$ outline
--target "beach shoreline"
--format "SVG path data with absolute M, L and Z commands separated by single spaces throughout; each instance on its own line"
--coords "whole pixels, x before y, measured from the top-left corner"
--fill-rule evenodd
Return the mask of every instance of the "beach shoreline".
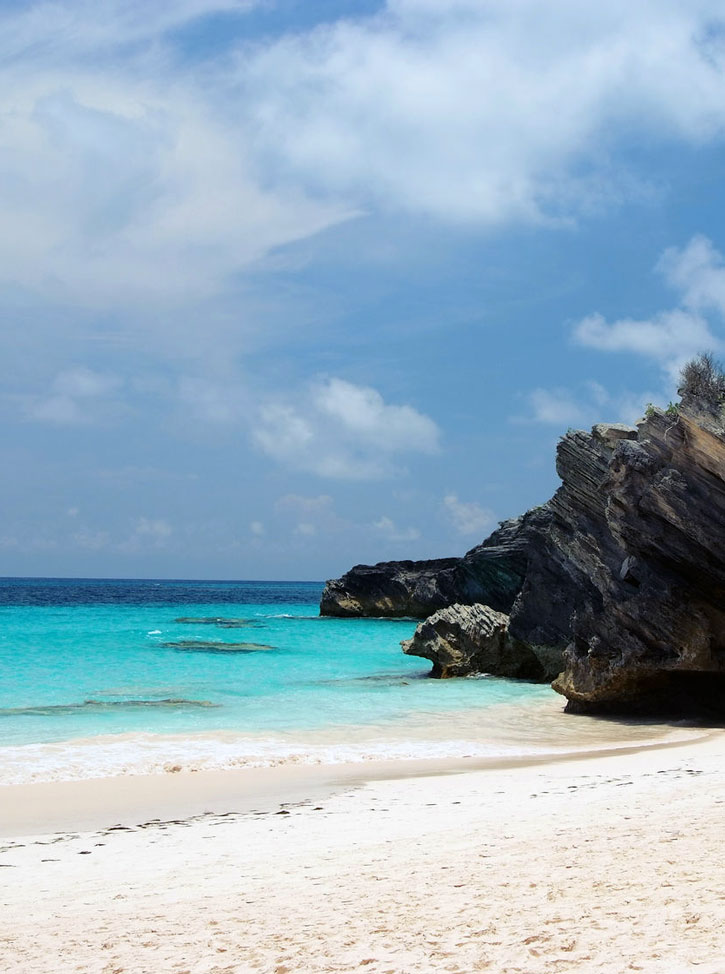
M 276 809 L 290 802 L 310 801 L 379 781 L 498 771 L 517 771 L 590 760 L 603 760 L 702 743 L 717 738 L 717 731 L 706 728 L 673 728 L 669 734 L 628 745 L 618 740 L 595 747 L 513 755 L 351 761 L 338 763 L 282 764 L 274 766 L 190 771 L 172 770 L 165 773 L 120 775 L 20 784 L 0 785 L 0 838 L 96 829 L 118 824 L 131 827 L 150 820 L 181 819 L 221 813 L 242 814 Z
M 671 974 L 716 974 L 721 971 L 724 844 L 720 819 L 725 801 L 725 731 L 715 729 L 690 740 L 487 768 L 422 767 L 372 768 L 325 777 L 325 769 L 255 769 L 256 806 L 245 807 L 241 790 L 229 808 L 234 773 L 221 772 L 227 796 L 198 814 L 143 817 L 127 825 L 108 818 L 103 826 L 2 839 L 0 863 L 6 884 L 0 897 L 0 932 L 5 970 L 30 974 L 69 972 L 208 972 L 214 974 L 369 971 L 375 974 L 488 970 L 501 974 L 563 970 Z M 203 777 L 169 775 L 168 811 L 181 812 L 180 792 Z M 100 786 L 118 794 L 122 781 L 71 782 L 76 797 Z M 46 803 L 61 793 L 56 782 L 46 791 Z

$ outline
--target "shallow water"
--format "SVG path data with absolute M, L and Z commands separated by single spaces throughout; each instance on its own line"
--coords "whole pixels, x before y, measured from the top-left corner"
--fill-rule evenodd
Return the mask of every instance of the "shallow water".
M 561 704 L 547 687 L 490 678 L 435 681 L 427 678 L 429 663 L 403 655 L 398 644 L 413 633 L 415 621 L 319 618 L 320 583 L 0 579 L 0 783 L 201 767 L 232 767 L 306 761 L 337 761 L 392 757 L 432 757 L 520 753 L 591 746 L 594 740 L 643 740 L 665 731 L 646 725 L 613 726 L 599 721 L 561 720 Z

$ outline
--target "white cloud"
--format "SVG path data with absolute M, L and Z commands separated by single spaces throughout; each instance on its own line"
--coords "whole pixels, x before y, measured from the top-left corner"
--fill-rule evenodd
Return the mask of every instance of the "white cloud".
M 626 318 L 609 323 L 601 314 L 591 314 L 574 326 L 573 337 L 580 344 L 610 352 L 631 352 L 650 359 L 661 365 L 672 381 L 676 380 L 679 370 L 688 359 L 703 351 L 719 351 L 724 347 L 722 339 L 713 331 L 713 323 L 705 314 L 714 311 L 721 317 L 725 314 L 725 269 L 722 256 L 707 238 L 695 236 L 683 250 L 669 248 L 655 267 L 664 276 L 668 283 L 681 293 L 679 307 L 655 313 L 650 319 L 637 320 Z
M 93 308 L 115 305 L 138 312 L 209 297 L 222 291 L 228 278 L 276 248 L 314 233 L 351 215 L 334 201 L 315 200 L 292 184 L 272 186 L 259 176 L 252 129 L 232 120 L 223 104 L 229 78 L 211 70 L 190 72 L 174 46 L 175 32 L 203 16 L 243 11 L 253 5 L 239 0 L 159 0 L 151 5 L 134 0 L 56 0 L 3 7 L 0 14 L 0 195 L 5 230 L 0 245 L 0 282 L 30 290 L 53 300 Z
M 513 417 L 511 421 L 517 423 L 530 423 L 549 424 L 560 429 L 567 427 L 585 428 L 599 422 L 620 422 L 630 424 L 643 416 L 647 402 L 662 402 L 663 392 L 644 391 L 637 393 L 625 390 L 612 394 L 597 382 L 587 381 L 572 389 L 560 388 L 551 389 L 539 388 L 532 390 L 526 397 L 530 411 L 529 415 Z
M 317 532 L 317 528 L 312 522 L 299 522 L 295 528 L 295 534 L 306 537 L 313 537 Z
M 394 541 L 403 541 L 408 542 L 418 540 L 421 536 L 420 532 L 416 527 L 399 528 L 393 520 L 387 516 L 383 516 L 373 523 L 373 527 L 384 535 L 387 540 Z
M 250 521 L 249 529 L 252 534 L 257 537 L 262 537 L 265 533 L 265 525 L 260 521 L 256 520 L 251 522 Z
M 279 246 L 298 240 L 347 217 L 335 204 L 314 202 L 293 188 L 265 189 L 256 181 L 243 133 L 220 123 L 198 92 L 152 82 L 63 75 L 37 78 L 22 88 L 12 84 L 0 98 L 0 148 L 5 158 L 0 196 L 7 231 L 0 243 L 0 281 L 30 289 L 52 299 L 95 308 L 116 300 L 122 307 L 173 306 L 214 295 L 224 288 L 227 278 Z
M 24 398 L 25 415 L 31 420 L 59 425 L 87 425 L 111 419 L 120 407 L 116 397 L 123 384 L 118 376 L 94 371 L 85 367 L 76 367 L 61 372 L 55 377 L 47 393 Z
M 334 378 L 316 389 L 314 401 L 318 409 L 356 438 L 386 452 L 407 451 L 434 453 L 438 447 L 439 430 L 433 421 L 409 406 L 388 405 L 374 388 L 358 386 L 340 379 Z
M 581 403 L 577 402 L 570 391 L 563 389 L 554 389 L 536 388 L 527 396 L 532 412 L 532 417 L 535 422 L 563 425 L 581 422 L 585 412 Z
M 723 48 L 709 24 L 723 15 L 716 0 L 664 0 L 655 5 L 616 0 L 596 5 L 567 0 L 500 2 L 496 0 L 390 0 L 378 16 L 342 21 L 303 35 L 290 35 L 259 50 L 250 63 L 240 62 L 240 82 L 251 95 L 248 112 L 258 124 L 271 165 L 288 177 L 372 206 L 431 214 L 444 220 L 496 224 L 512 220 L 549 220 L 636 190 L 638 182 L 611 161 L 620 137 L 630 138 L 633 128 L 651 138 L 676 139 L 695 144 L 722 136 L 725 119 Z
M 462 502 L 455 493 L 450 493 L 444 497 L 443 504 L 446 513 L 458 533 L 462 535 L 484 535 L 495 522 L 494 513 L 475 502 Z
M 703 312 L 710 310 L 725 314 L 725 263 L 722 255 L 708 238 L 702 235 L 695 235 L 683 249 L 669 248 L 665 251 L 657 265 L 657 270 L 662 273 L 670 285 L 682 292 L 681 302 L 684 307 L 694 311 Z
M 396 470 L 392 458 L 403 453 L 433 453 L 438 449 L 439 429 L 431 419 L 408 405 L 388 405 L 377 390 L 334 378 L 311 388 L 298 405 L 272 403 L 261 407 L 258 426 L 253 435 L 254 441 L 266 454 L 287 465 L 326 477 L 344 479 L 376 479 L 390 475 Z
M 600 350 L 614 352 L 633 352 L 659 362 L 671 372 L 676 373 L 685 361 L 702 350 L 716 349 L 721 343 L 714 335 L 705 319 L 687 310 L 675 309 L 670 311 L 659 312 L 650 319 L 644 320 L 622 319 L 609 323 L 599 314 L 588 316 L 575 327 L 574 336 L 577 342 Z
M 255 440 L 265 453 L 281 461 L 296 457 L 303 457 L 315 438 L 315 432 L 310 422 L 299 416 L 293 407 L 279 404 L 271 404 L 260 408 L 260 424 L 254 435 Z
M 618 137 L 637 131 L 694 144 L 721 138 L 725 124 L 725 86 L 723 48 L 709 25 L 723 13 L 716 0 L 671 0 L 639 5 L 623 0 L 584 6 L 577 0 L 516 0 L 389 0 L 379 14 L 350 18 L 252 45 L 241 32 L 229 55 L 190 71 L 175 39 L 180 29 L 204 16 L 244 11 L 255 4 L 238 0 L 56 1 L 6 5 L 0 12 L 0 197 L 5 231 L 0 242 L 0 281 L 79 306 L 150 309 L 218 296 L 238 272 L 276 249 L 372 208 L 432 215 L 441 220 L 496 225 L 512 220 L 555 220 L 617 195 L 629 195 L 638 180 L 615 165 Z
M 135 519 L 131 535 L 124 541 L 117 545 L 118 550 L 125 553 L 134 553 L 153 548 L 158 549 L 165 548 L 173 534 L 173 527 L 164 519 L 141 516 Z

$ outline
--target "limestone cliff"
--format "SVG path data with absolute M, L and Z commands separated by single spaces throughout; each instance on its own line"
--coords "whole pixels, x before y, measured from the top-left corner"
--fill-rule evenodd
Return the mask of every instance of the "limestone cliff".
M 355 569 L 326 589 L 328 612 L 336 614 L 342 592 L 357 600 L 356 614 L 428 614 L 456 603 L 483 603 L 511 618 L 493 634 L 485 622 L 476 637 L 471 614 L 440 614 L 423 625 L 406 650 L 434 660 L 436 675 L 474 671 L 482 666 L 502 675 L 516 675 L 515 653 L 554 661 L 563 652 L 564 666 L 553 687 L 568 698 L 568 709 L 588 712 L 725 711 L 725 428 L 717 409 L 686 397 L 678 410 L 651 410 L 639 426 L 598 425 L 589 434 L 578 430 L 561 438 L 556 465 L 563 484 L 548 503 L 505 525 L 462 559 L 435 563 L 418 575 L 417 563 L 406 563 L 406 576 L 390 565 Z M 491 667 L 493 643 L 498 646 L 499 669 Z M 393 589 L 396 583 L 405 591 L 399 597 Z
M 615 449 L 600 488 L 604 504 L 604 516 L 598 552 L 606 552 L 600 572 L 592 571 L 595 592 L 583 601 L 572 619 L 572 636 L 565 654 L 565 670 L 553 686 L 569 699 L 569 709 L 587 711 L 686 711 L 725 710 L 725 428 L 695 404 L 684 404 L 678 415 L 655 411 L 639 428 L 637 440 L 623 442 Z M 582 562 L 593 569 L 597 560 L 593 555 Z

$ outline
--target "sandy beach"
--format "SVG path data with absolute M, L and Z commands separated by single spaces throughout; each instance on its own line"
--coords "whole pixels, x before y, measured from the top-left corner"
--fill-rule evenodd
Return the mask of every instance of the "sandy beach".
M 263 769 L 252 772 L 155 776 L 4 788 L 0 797 L 2 969 L 15 972 L 271 972 L 452 972 L 631 971 L 712 974 L 725 970 L 725 839 L 721 828 L 725 791 L 725 732 L 707 731 L 688 741 L 525 763 L 465 768 L 465 762 L 337 768 Z

